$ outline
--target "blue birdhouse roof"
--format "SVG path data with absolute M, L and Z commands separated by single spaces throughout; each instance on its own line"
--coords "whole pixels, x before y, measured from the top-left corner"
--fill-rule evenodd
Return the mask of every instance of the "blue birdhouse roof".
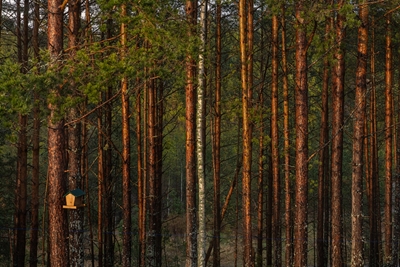
M 79 197 L 84 195 L 85 193 L 83 190 L 79 189 L 73 189 L 75 190 L 71 190 L 67 192 L 64 196 L 69 195 L 67 194 L 71 194 L 75 196 L 75 197 Z

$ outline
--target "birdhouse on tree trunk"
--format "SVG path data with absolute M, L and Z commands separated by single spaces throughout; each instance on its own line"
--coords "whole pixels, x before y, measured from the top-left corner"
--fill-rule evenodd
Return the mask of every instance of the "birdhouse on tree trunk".
M 75 209 L 86 206 L 83 203 L 83 197 L 85 193 L 80 189 L 75 189 L 68 192 L 64 195 L 66 200 L 66 205 L 63 206 L 63 208 L 68 209 Z

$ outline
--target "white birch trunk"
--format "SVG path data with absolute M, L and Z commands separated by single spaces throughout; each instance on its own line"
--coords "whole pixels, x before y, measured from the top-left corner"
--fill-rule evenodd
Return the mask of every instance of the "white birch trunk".
M 205 69 L 204 62 L 206 27 L 206 20 L 207 0 L 203 0 L 200 9 L 200 36 L 201 40 L 198 67 L 197 105 L 196 121 L 197 155 L 197 167 L 199 204 L 198 209 L 198 221 L 199 219 L 198 228 L 198 267 L 205 267 L 206 241 L 206 233 L 205 220 L 206 222 L 205 213 L 205 183 L 204 160 L 204 131 L 203 127 L 204 115 L 204 79 Z

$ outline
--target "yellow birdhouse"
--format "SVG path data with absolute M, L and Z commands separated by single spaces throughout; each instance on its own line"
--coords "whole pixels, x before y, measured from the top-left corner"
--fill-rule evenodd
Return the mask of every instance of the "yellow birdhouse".
M 83 203 L 83 197 L 85 193 L 80 189 L 75 189 L 68 192 L 64 195 L 66 200 L 66 205 L 63 206 L 63 208 L 68 209 L 75 209 L 86 206 Z

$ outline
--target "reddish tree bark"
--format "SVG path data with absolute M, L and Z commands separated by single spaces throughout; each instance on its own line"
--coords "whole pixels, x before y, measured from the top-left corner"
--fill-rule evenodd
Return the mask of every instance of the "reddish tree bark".
M 186 61 L 186 86 L 185 90 L 186 98 L 186 125 L 186 139 L 185 143 L 186 147 L 186 225 L 186 267 L 193 267 L 197 265 L 197 225 L 196 202 L 196 160 L 195 156 L 196 140 L 196 90 L 194 85 L 196 64 L 191 55 L 188 55 Z M 188 36 L 192 35 L 196 21 L 196 1 L 188 0 L 186 3 L 186 14 L 189 25 L 189 29 Z
M 368 7 L 365 1 L 361 1 L 360 13 L 361 24 L 358 29 L 358 62 L 356 74 L 356 90 L 355 103 L 353 141 L 352 174 L 352 230 L 351 265 L 355 267 L 360 267 L 364 266 L 364 263 L 362 223 L 363 218 L 362 213 L 362 195 L 363 189 L 362 185 L 363 179 L 364 155 L 363 157 L 364 129 L 366 114 L 366 105 L 365 96 L 367 89 L 367 84 L 366 77 L 367 73 L 368 31 Z
M 66 234 L 64 229 L 63 206 L 63 196 L 65 192 L 65 170 L 64 145 L 65 141 L 64 132 L 64 123 L 58 112 L 58 105 L 54 102 L 48 100 L 48 108 L 50 112 L 48 119 L 48 194 L 47 198 L 49 218 L 49 258 L 51 266 L 67 266 L 68 261 L 67 256 L 67 251 L 65 247 L 65 242 Z M 48 3 L 48 48 L 51 59 L 51 70 L 55 71 L 59 63 L 63 48 L 63 12 L 60 7 L 63 0 L 50 0 Z M 53 99 L 59 97 L 61 88 L 57 86 L 51 89 L 50 93 Z
M 386 18 L 386 38 L 385 51 L 386 49 L 385 58 L 385 205 L 384 212 L 385 229 L 384 258 L 384 264 L 391 265 L 392 263 L 392 189 L 392 174 L 393 158 L 392 154 L 393 138 L 393 106 L 392 83 L 393 76 L 392 69 L 392 51 L 391 28 L 391 15 L 389 14 Z
M 343 243 L 342 198 L 342 170 L 343 148 L 343 128 L 344 106 L 344 52 L 342 46 L 342 42 L 344 38 L 345 31 L 344 26 L 345 19 L 341 13 L 337 12 L 335 27 L 336 35 L 335 65 L 332 75 L 333 79 L 332 98 L 332 130 L 331 181 L 331 209 L 331 234 L 332 238 L 331 251 L 332 262 L 333 266 L 342 266 L 343 262 Z M 343 0 L 338 0 L 338 10 L 343 6 L 344 2 Z
M 220 176 L 220 158 L 221 126 L 221 81 L 222 77 L 221 70 L 222 40 L 221 31 L 221 22 L 222 12 L 221 1 L 218 0 L 216 4 L 216 47 L 215 92 L 214 116 L 213 143 L 213 151 L 212 155 L 213 159 L 213 183 L 214 187 L 213 220 L 213 260 L 213 267 L 220 267 L 220 241 L 221 221 Z
M 123 190 L 122 194 L 123 222 L 123 244 L 122 265 L 125 267 L 130 267 L 131 265 L 132 230 L 131 217 L 131 192 L 130 169 L 130 120 L 128 86 L 128 77 L 123 77 L 121 84 L 122 106 L 122 182 Z M 121 37 L 122 55 L 124 58 L 126 51 L 127 39 L 126 24 L 122 22 L 121 27 Z M 121 8 L 121 16 L 123 17 L 127 15 L 126 7 L 124 4 Z
M 296 4 L 296 17 L 298 24 L 296 28 L 296 71 L 295 80 L 296 84 L 295 89 L 295 109 L 296 117 L 295 121 L 296 137 L 295 146 L 296 150 L 295 169 L 296 173 L 295 188 L 295 195 L 294 234 L 294 266 L 299 267 L 307 266 L 307 243 L 308 245 L 307 226 L 308 222 L 307 217 L 308 195 L 308 91 L 307 68 L 307 47 L 306 30 L 303 16 L 304 8 L 304 1 L 298 1 Z

